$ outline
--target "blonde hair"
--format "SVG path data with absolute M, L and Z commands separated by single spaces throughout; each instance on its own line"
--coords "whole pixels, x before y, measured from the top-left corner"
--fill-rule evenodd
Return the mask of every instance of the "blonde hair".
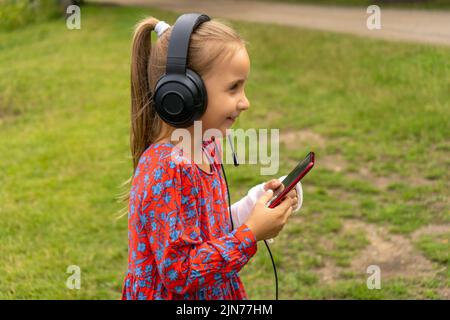
M 159 20 L 153 17 L 148 17 L 136 25 L 132 43 L 131 66 L 131 114 L 130 143 L 133 166 L 133 175 L 137 167 L 140 158 L 144 151 L 155 141 L 170 136 L 171 132 L 162 132 L 164 127 L 175 129 L 169 126 L 164 126 L 163 122 L 156 112 L 153 103 L 153 94 L 158 79 L 165 74 L 168 48 L 172 27 L 167 29 L 152 46 L 151 39 L 151 34 Z M 203 23 L 192 32 L 189 45 L 187 67 L 196 72 L 203 78 L 212 71 L 215 65 L 233 56 L 236 52 L 248 44 L 234 29 L 219 19 L 213 19 Z M 121 197 L 122 201 L 129 201 L 129 189 Z M 130 188 L 132 176 L 121 185 Z

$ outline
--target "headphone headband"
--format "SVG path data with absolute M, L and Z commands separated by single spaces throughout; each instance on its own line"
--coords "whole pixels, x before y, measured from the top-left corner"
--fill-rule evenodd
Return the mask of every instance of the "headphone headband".
M 166 74 L 185 74 L 190 38 L 192 32 L 202 23 L 211 20 L 206 14 L 190 13 L 182 15 L 178 18 L 172 30 L 168 50 Z

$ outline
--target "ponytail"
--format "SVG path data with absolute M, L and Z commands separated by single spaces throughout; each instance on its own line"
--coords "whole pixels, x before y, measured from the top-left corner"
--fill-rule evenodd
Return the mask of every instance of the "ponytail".
M 131 114 L 130 143 L 133 166 L 133 173 L 136 169 L 141 155 L 152 142 L 159 129 L 154 127 L 158 122 L 152 101 L 152 89 L 150 86 L 148 75 L 149 71 L 149 64 L 151 49 L 151 34 L 159 20 L 150 17 L 143 20 L 137 24 L 133 38 L 132 44 L 131 65 Z
M 151 34 L 159 20 L 153 17 L 149 17 L 139 22 L 136 26 L 132 42 L 131 63 L 131 71 L 130 75 L 131 81 L 131 109 L 130 118 L 131 122 L 130 129 L 130 146 L 133 165 L 133 175 L 121 184 L 121 188 L 127 188 L 117 196 L 120 202 L 129 202 L 130 193 L 129 187 L 131 186 L 132 178 L 139 162 L 140 157 L 149 145 L 153 142 L 161 127 L 160 121 L 155 112 L 152 101 L 152 90 L 149 79 L 149 64 L 151 52 Z M 127 213 L 128 208 L 125 207 L 120 210 L 118 219 Z

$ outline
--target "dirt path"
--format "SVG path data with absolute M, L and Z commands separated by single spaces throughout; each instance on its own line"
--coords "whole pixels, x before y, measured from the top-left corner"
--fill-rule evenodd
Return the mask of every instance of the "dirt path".
M 204 12 L 214 17 L 269 23 L 273 23 L 314 29 L 355 34 L 363 36 L 394 40 L 446 45 L 450 47 L 450 11 L 391 9 L 381 9 L 381 30 L 369 30 L 366 25 L 366 21 L 369 16 L 364 7 L 359 8 L 337 7 L 263 2 L 228 0 L 97 0 L 90 0 L 96 2 L 104 2 L 122 5 L 135 5 L 155 7 L 180 13 L 191 12 Z

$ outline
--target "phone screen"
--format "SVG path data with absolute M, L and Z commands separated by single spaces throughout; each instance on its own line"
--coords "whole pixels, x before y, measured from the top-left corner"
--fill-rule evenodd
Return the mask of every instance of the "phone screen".
M 275 196 L 271 199 L 269 203 L 269 207 L 274 207 L 278 205 L 284 197 L 301 179 L 305 175 L 306 175 L 313 166 L 315 161 L 314 156 L 314 152 L 310 152 L 289 174 L 282 182 L 284 186 L 284 190 L 279 194 Z
M 306 170 L 308 166 L 312 161 L 312 153 L 309 153 L 306 158 L 299 163 L 291 172 L 282 182 L 285 187 L 289 186 L 302 172 Z

